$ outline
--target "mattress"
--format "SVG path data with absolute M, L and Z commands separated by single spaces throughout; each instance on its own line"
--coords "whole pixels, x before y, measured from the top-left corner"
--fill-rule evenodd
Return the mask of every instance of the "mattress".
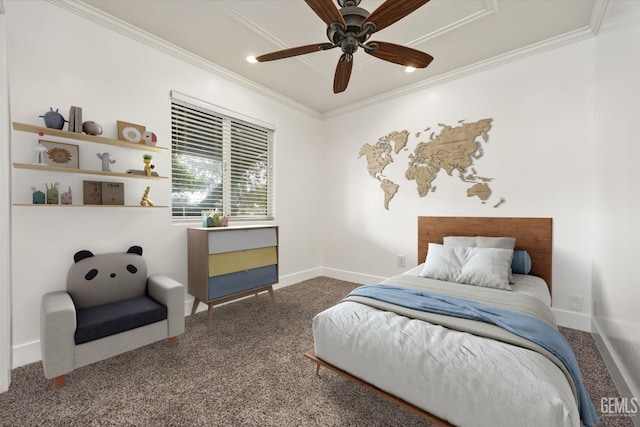
M 313 321 L 313 332 L 316 355 L 321 359 L 409 403 L 457 426 L 581 426 L 573 386 L 560 368 L 546 356 L 526 348 L 444 327 L 435 323 L 414 319 L 352 301 L 344 301 L 318 314 Z M 514 292 L 529 294 L 550 305 L 550 297 L 544 280 L 532 276 L 515 275 Z M 409 271 L 399 280 L 418 288 L 423 279 Z

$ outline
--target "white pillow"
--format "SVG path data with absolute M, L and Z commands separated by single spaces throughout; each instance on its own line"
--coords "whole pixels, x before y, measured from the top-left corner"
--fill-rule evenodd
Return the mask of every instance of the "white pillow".
M 493 248 L 501 248 L 514 250 L 516 241 L 516 238 L 506 237 L 492 237 L 476 236 L 472 237 L 462 236 L 445 236 L 443 239 L 444 246 L 455 247 L 470 247 Z M 512 274 L 511 264 L 509 264 L 508 271 L 509 283 L 515 283 Z
M 494 237 L 476 236 L 472 237 L 462 236 L 444 236 L 443 241 L 445 246 L 473 247 L 494 248 L 514 249 L 516 241 L 516 239 L 511 237 Z
M 513 252 L 511 249 L 493 248 L 467 247 L 449 247 L 439 244 L 429 243 L 427 257 L 420 276 L 440 280 L 506 290 L 513 290 L 509 283 L 508 272 Z

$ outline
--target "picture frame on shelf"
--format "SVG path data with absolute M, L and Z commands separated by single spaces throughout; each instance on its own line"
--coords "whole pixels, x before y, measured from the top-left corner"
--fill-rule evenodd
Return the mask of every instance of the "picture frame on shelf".
M 79 146 L 74 144 L 63 143 L 45 140 L 39 140 L 39 143 L 47 149 L 46 153 L 44 153 L 44 164 L 50 166 L 60 167 L 72 169 L 79 169 Z
M 98 181 L 83 181 L 83 204 L 88 205 L 102 205 L 102 182 Z
M 118 135 L 118 139 L 126 141 L 133 143 L 138 143 L 145 144 L 144 135 L 146 131 L 146 127 L 144 126 L 122 121 L 117 121 Z

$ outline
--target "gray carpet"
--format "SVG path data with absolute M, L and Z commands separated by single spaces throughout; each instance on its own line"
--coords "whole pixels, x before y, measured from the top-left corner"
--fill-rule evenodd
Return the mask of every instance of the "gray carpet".
M 79 369 L 68 375 L 66 385 L 56 391 L 44 377 L 41 362 L 14 369 L 9 391 L 0 395 L 0 426 L 134 425 L 139 426 L 174 425 L 249 426 L 431 426 L 428 422 L 327 370 L 321 370 L 320 378 L 314 375 L 314 364 L 302 356 L 312 346 L 311 319 L 316 313 L 336 303 L 356 285 L 352 283 L 321 277 L 275 291 L 276 304 L 272 304 L 267 294 L 214 308 L 214 327 L 207 331 L 205 312 L 186 319 L 186 332 L 172 349 L 161 342 Z M 588 390 L 598 411 L 601 397 L 614 397 L 618 395 L 593 341 L 588 333 L 562 328 L 563 332 L 576 351 Z M 601 417 L 602 426 L 633 426 L 627 417 Z

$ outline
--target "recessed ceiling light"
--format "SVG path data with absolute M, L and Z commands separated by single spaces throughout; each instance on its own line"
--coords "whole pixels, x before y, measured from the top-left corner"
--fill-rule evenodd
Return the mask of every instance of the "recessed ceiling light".
M 405 72 L 410 73 L 414 72 L 417 69 L 414 67 L 409 66 L 405 68 Z
M 259 62 L 257 61 L 255 56 L 249 55 L 251 56 L 247 56 L 246 59 L 249 63 L 255 63 Z

